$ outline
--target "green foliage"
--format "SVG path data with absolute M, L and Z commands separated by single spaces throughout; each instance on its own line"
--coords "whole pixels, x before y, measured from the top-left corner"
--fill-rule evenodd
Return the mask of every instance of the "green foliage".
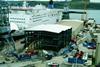
M 68 8 L 75 9 L 85 9 L 83 8 L 92 9 L 100 9 L 99 5 L 100 7 L 100 3 L 89 3 L 89 0 L 72 0 L 72 2 L 63 2 L 65 1 L 62 2 L 54 1 L 54 7 L 57 8 L 64 8 L 65 5 L 68 5 L 70 7 Z M 50 2 L 46 1 L 30 1 L 28 2 L 29 6 L 35 6 L 36 4 L 40 4 L 40 3 L 44 5 L 48 6 L 48 3 Z M 10 5 L 13 6 L 22 6 L 23 2 L 24 1 L 9 1 Z M 87 1 L 87 2 L 86 3 L 86 1 Z M 85 5 L 86 5 L 86 6 L 85 7 Z

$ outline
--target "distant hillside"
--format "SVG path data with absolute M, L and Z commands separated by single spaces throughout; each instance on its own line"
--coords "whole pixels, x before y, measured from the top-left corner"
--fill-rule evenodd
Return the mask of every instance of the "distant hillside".
M 77 9 L 85 9 L 83 8 L 92 9 L 99 9 L 100 11 L 100 3 L 90 3 L 89 0 L 86 2 L 82 1 L 84 0 L 77 1 L 79 0 L 73 0 L 70 4 L 70 8 Z
M 41 3 L 42 4 L 48 6 L 48 1 L 29 1 L 28 4 L 30 6 L 34 6 Z M 22 6 L 23 2 L 24 1 L 9 1 L 9 4 L 12 6 Z M 58 2 L 54 1 L 54 7 L 57 8 L 63 8 L 64 4 L 64 2 L 60 2 L 56 1 Z
M 85 3 L 83 0 L 72 0 L 72 2 L 68 3 L 64 2 L 60 2 L 56 1 L 54 3 L 54 7 L 57 8 L 63 8 L 65 5 L 69 5 L 69 8 L 74 9 L 84 9 L 86 7 L 88 9 L 100 9 L 100 3 L 89 3 L 89 0 L 88 0 L 86 4 Z M 48 1 L 30 1 L 28 2 L 29 6 L 35 6 L 36 4 L 40 4 L 40 3 L 47 6 L 48 5 Z M 22 6 L 23 2 L 24 1 L 9 1 L 9 4 L 12 6 Z M 86 5 L 86 6 L 85 7 L 85 5 Z

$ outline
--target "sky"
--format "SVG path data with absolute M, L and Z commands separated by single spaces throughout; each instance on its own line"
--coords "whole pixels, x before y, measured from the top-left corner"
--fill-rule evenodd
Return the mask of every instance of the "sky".
M 98 3 L 99 2 L 100 4 L 100 0 L 91 0 L 89 1 Z

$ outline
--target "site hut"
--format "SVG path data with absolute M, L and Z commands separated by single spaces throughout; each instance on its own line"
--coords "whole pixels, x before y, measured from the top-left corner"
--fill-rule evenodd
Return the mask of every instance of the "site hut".
M 58 51 L 62 48 L 69 44 L 70 40 L 71 40 L 72 28 L 69 26 L 65 26 L 57 24 L 45 24 L 43 25 L 39 25 L 32 28 L 26 29 L 25 32 L 25 40 L 26 44 L 25 42 L 25 47 L 29 46 L 31 44 L 34 49 L 38 49 L 41 50 L 39 49 L 51 50 Z

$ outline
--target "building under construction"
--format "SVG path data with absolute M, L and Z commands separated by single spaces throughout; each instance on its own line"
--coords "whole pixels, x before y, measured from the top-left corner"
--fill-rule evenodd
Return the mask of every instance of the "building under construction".
M 49 24 L 45 25 L 41 25 L 28 29 L 25 30 L 25 36 L 26 34 L 25 38 L 26 36 L 25 40 L 26 38 L 25 42 L 26 40 L 26 46 L 29 46 L 27 45 L 32 44 L 35 49 L 41 49 L 52 50 L 56 50 L 57 51 L 69 44 L 70 40 L 71 40 L 72 28 L 70 27 L 60 25 L 56 24 Z

